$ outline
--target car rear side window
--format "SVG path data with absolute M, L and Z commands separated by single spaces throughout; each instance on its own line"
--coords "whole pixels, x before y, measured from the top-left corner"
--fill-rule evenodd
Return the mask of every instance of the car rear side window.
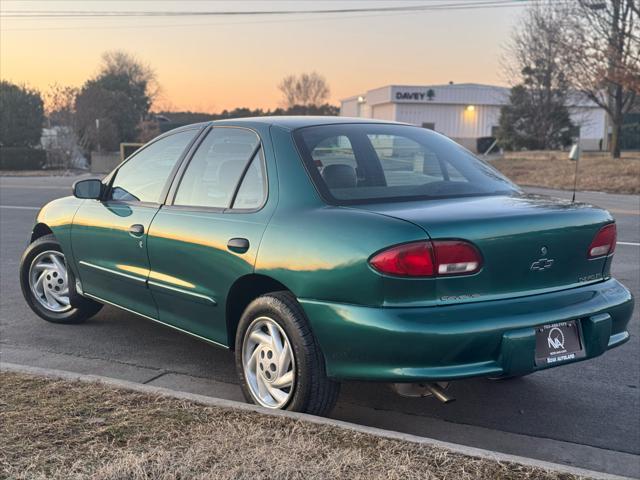
M 206 207 L 220 209 L 230 208 L 240 180 L 245 179 L 236 196 L 236 204 L 243 204 L 237 208 L 246 209 L 255 205 L 260 206 L 263 202 L 265 187 L 264 181 L 265 177 L 262 156 L 259 151 L 260 147 L 260 140 L 256 133 L 250 130 L 225 127 L 218 127 L 212 129 L 197 150 L 190 162 L 179 185 L 173 205 L 185 206 Z
M 119 168 L 113 181 L 109 196 L 109 200 L 126 201 L 133 201 L 157 203 L 161 202 L 161 194 L 173 169 L 186 148 L 197 133 L 197 129 L 189 129 L 166 136 L 152 143 L 138 152 Z
M 451 140 L 432 131 L 407 125 L 391 125 L 362 123 L 319 126 L 302 128 L 294 132 L 294 138 L 308 170 L 321 193 L 330 203 L 343 204 L 499 194 L 517 192 L 518 188 L 494 169 Z
M 266 198 L 266 174 L 262 150 L 259 150 L 252 160 L 250 165 L 246 172 L 232 205 L 233 210 L 254 210 L 260 208 L 263 204 Z

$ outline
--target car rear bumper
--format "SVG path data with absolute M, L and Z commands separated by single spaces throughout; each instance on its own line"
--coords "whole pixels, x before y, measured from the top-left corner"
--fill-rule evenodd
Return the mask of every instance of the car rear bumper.
M 451 380 L 479 376 L 520 375 L 551 367 L 535 365 L 535 327 L 568 320 L 578 320 L 582 330 L 585 358 L 559 363 L 554 366 L 595 357 L 629 340 L 627 325 L 632 315 L 634 300 L 629 291 L 614 278 L 599 283 L 563 291 L 512 299 L 433 307 L 378 308 L 300 299 L 325 356 L 328 375 L 334 378 L 397 382 L 414 382 L 430 380 Z

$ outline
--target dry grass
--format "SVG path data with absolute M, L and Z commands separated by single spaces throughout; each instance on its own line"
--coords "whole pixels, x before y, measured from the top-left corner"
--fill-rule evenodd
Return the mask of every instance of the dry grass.
M 569 190 L 573 189 L 575 166 L 575 162 L 568 159 L 566 152 L 512 152 L 507 154 L 502 158 L 491 160 L 491 164 L 519 185 L 534 186 Z M 580 159 L 578 180 L 578 190 L 589 190 L 619 193 L 636 194 L 640 193 L 640 152 L 624 152 L 621 159 L 613 160 L 605 154 L 595 153 L 584 153 Z
M 6 372 L 0 374 L 0 478 L 21 479 L 161 479 L 302 478 L 397 479 L 573 479 L 577 477 L 509 463 L 501 463 L 468 457 L 448 451 L 305 422 L 242 411 L 210 407 L 168 398 L 115 389 L 103 385 L 54 380 Z

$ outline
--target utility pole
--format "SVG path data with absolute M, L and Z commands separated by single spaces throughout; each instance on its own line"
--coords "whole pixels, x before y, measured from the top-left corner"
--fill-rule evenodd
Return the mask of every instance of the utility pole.
M 100 154 L 101 150 L 100 137 L 100 119 L 96 119 L 95 122 L 96 128 L 97 146 L 97 150 Z

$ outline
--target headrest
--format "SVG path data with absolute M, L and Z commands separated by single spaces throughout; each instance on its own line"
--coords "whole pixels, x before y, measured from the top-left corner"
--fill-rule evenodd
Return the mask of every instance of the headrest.
M 357 186 L 357 178 L 355 169 L 352 166 L 344 164 L 333 164 L 325 166 L 322 172 L 322 176 L 325 182 L 330 189 L 335 188 L 353 188 Z

